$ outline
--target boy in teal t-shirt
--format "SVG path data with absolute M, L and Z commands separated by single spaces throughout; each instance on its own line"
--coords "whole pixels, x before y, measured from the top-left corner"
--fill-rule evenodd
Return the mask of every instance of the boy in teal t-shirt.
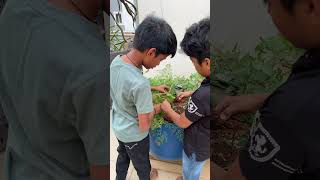
M 136 170 L 140 180 L 147 180 L 156 178 L 157 174 L 155 170 L 151 172 L 151 167 L 149 157 L 149 138 L 148 133 L 154 115 L 160 112 L 160 105 L 153 105 L 152 98 L 151 89 L 158 90 L 163 90 L 166 86 L 150 87 L 149 81 L 142 75 L 142 65 L 147 69 L 154 68 L 170 55 L 173 57 L 175 55 L 177 47 L 177 42 L 175 34 L 169 24 L 163 20 L 152 16 L 149 16 L 140 24 L 136 30 L 132 49 L 125 55 L 116 57 L 113 61 L 110 68 L 110 80 L 111 96 L 113 101 L 112 110 L 112 128 L 119 142 L 117 163 L 116 168 L 117 175 L 116 179 L 122 180 L 126 179 L 128 168 L 131 160 Z

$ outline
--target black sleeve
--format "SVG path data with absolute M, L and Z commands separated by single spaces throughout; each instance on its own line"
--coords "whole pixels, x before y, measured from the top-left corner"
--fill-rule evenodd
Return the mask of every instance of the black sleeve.
M 186 117 L 192 122 L 195 122 L 206 116 L 210 116 L 210 94 L 201 94 L 202 92 L 200 91 L 198 91 L 194 93 L 190 98 L 187 106 L 185 112 Z
M 274 179 L 285 180 L 295 173 L 300 173 L 304 159 L 304 155 L 302 145 L 297 139 L 294 132 L 278 118 L 270 113 L 266 112 L 260 117 L 258 112 L 257 119 L 257 125 L 252 128 L 248 145 L 245 149 L 240 152 L 240 165 L 242 173 L 246 178 L 248 180 L 267 180 Z

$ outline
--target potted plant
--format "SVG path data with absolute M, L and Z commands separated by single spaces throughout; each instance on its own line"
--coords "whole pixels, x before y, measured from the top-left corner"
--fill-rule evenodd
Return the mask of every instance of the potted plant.
M 212 85 L 214 88 L 213 97 L 215 93 L 220 91 L 220 96 L 231 95 L 235 95 L 255 93 L 271 93 L 281 84 L 286 80 L 296 59 L 303 54 L 303 50 L 297 49 L 281 36 L 274 36 L 265 39 L 261 38 L 253 53 L 241 53 L 237 45 L 231 50 L 224 50 L 214 51 L 215 57 L 215 77 Z M 234 160 L 237 157 L 239 149 L 243 147 L 246 143 L 248 138 L 250 128 L 254 120 L 254 114 L 247 115 L 241 115 L 235 119 L 232 119 L 224 122 L 217 120 L 212 128 L 211 138 L 213 139 L 211 147 L 213 149 L 211 157 L 215 163 L 224 168 L 229 166 Z M 217 104 L 223 97 L 218 98 L 213 98 L 214 104 Z
M 161 113 L 155 116 L 151 126 L 150 135 L 150 154 L 161 160 L 179 160 L 182 158 L 183 140 L 183 130 L 170 121 L 163 113 Z M 179 102 L 175 101 L 175 98 L 178 93 L 184 91 L 193 91 L 197 89 L 200 85 L 203 79 L 199 74 L 193 74 L 188 77 L 176 76 L 173 75 L 170 65 L 167 65 L 157 76 L 150 78 L 150 82 L 152 86 L 164 84 L 169 86 L 169 91 L 165 93 L 162 93 L 154 91 L 152 92 L 153 96 L 153 103 L 156 104 L 163 102 L 166 98 L 172 105 L 173 109 L 180 114 L 183 113 L 189 99 L 185 99 Z

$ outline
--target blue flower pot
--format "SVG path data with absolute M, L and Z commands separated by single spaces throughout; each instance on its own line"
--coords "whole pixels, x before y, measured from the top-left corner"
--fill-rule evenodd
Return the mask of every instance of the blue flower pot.
M 167 160 L 171 161 L 180 160 L 182 159 L 183 143 L 183 129 L 179 128 L 179 127 L 172 123 L 166 123 L 159 128 L 150 132 L 150 154 L 156 158 L 162 160 Z

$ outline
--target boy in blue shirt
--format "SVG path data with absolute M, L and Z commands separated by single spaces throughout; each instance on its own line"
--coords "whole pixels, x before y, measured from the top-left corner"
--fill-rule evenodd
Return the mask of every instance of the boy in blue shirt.
M 149 138 L 148 133 L 153 117 L 161 111 L 160 105 L 153 105 L 150 83 L 142 74 L 142 65 L 147 69 L 154 68 L 170 55 L 173 57 L 176 53 L 177 43 L 176 37 L 172 29 L 168 23 L 161 19 L 151 16 L 149 16 L 140 24 L 136 30 L 132 49 L 125 55 L 116 57 L 113 61 L 110 68 L 110 80 L 111 96 L 113 101 L 112 110 L 112 127 L 119 143 L 118 149 L 118 154 L 116 169 L 117 175 L 116 180 L 125 180 L 127 175 L 127 171 L 131 160 L 140 180 L 156 179 L 157 175 L 156 169 L 151 172 L 151 166 L 149 158 Z M 164 86 L 151 88 L 155 90 L 164 89 Z

